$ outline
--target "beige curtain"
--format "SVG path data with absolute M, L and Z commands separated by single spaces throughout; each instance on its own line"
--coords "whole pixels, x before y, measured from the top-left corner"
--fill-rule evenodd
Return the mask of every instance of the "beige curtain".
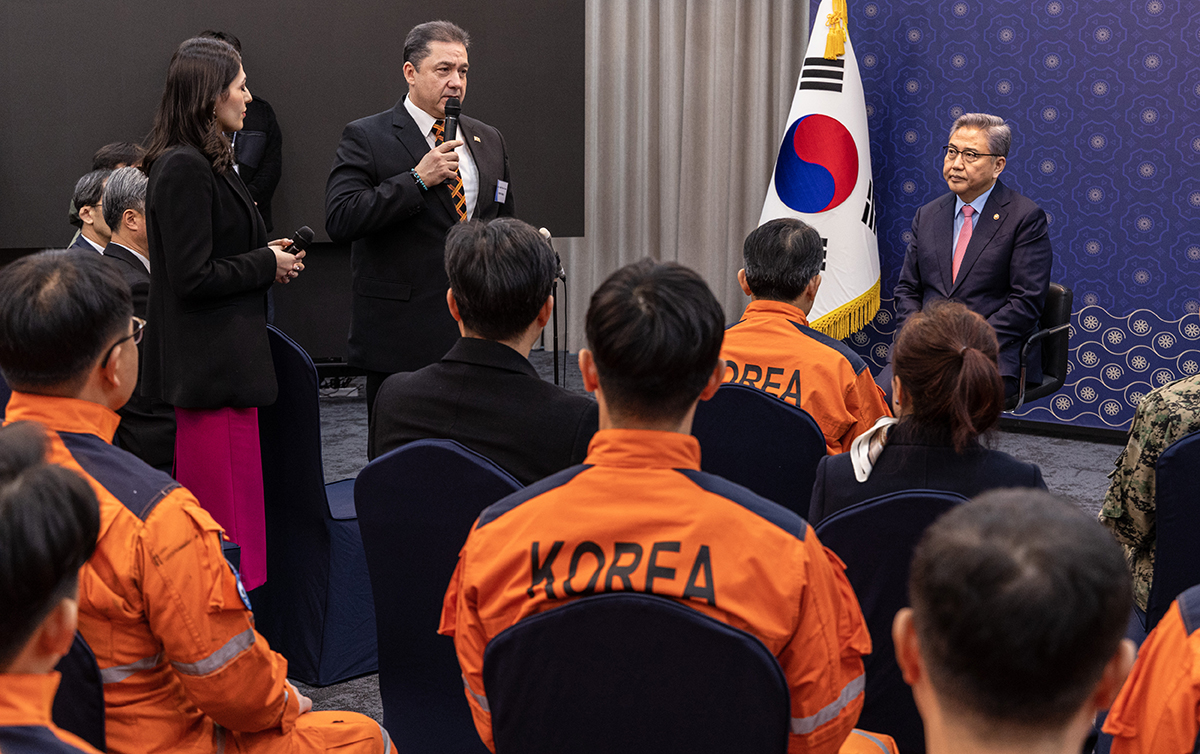
M 585 237 L 555 240 L 569 278 L 568 309 L 571 351 L 584 346 L 583 324 L 591 292 L 616 268 L 647 255 L 688 265 L 703 275 L 724 307 L 727 321 L 735 321 L 747 302 L 736 281 L 744 236 L 756 226 L 807 43 L 808 0 L 586 0 L 586 76 Z

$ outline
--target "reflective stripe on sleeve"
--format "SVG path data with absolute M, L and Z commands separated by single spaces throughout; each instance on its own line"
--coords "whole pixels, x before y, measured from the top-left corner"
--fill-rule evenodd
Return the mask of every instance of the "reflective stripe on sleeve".
M 857 735 L 867 739 L 876 746 L 884 754 L 888 754 L 890 750 L 881 739 L 865 731 L 856 728 L 851 731 L 851 735 Z
M 219 649 L 207 657 L 194 663 L 171 662 L 172 666 L 181 673 L 188 675 L 200 676 L 209 674 L 220 669 L 239 654 L 252 646 L 256 640 L 254 629 L 249 629 L 235 636 Z
M 154 656 L 145 658 L 125 665 L 116 666 L 100 670 L 100 676 L 103 684 L 119 683 L 139 671 L 157 667 L 162 661 L 164 655 L 160 652 Z
M 392 748 L 390 737 L 386 729 L 380 724 L 380 729 L 382 736 L 384 747 L 384 754 L 391 754 Z
M 811 733 L 821 726 L 835 719 L 865 688 L 865 673 L 847 683 L 836 700 L 820 710 L 814 715 L 802 718 L 791 718 L 790 727 L 792 734 L 801 735 Z
M 483 711 L 490 713 L 490 708 L 486 696 L 481 696 L 475 693 L 470 687 L 464 675 L 463 677 L 464 687 L 469 694 L 473 698 Z

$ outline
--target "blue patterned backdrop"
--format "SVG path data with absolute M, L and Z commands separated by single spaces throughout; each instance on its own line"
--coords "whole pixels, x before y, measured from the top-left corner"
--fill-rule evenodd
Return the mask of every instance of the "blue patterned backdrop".
M 1075 291 L 1070 371 L 1064 390 L 1018 411 L 1020 418 L 1104 428 L 1127 428 L 1139 399 L 1154 386 L 1200 372 L 1200 10 L 1194 0 L 1122 0 L 1010 2 L 1003 0 L 849 0 L 850 32 L 862 72 L 871 132 L 884 302 L 873 324 L 847 341 L 879 368 L 885 361 L 894 331 L 891 292 L 897 279 L 916 208 L 945 192 L 939 147 L 946 143 L 949 125 L 963 112 L 980 111 L 1001 115 L 1013 125 L 1014 139 L 1003 181 L 1047 210 L 1055 258 L 1051 277 Z

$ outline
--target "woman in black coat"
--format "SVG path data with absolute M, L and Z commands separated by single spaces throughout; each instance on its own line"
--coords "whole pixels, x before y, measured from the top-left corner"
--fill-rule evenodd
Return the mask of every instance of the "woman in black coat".
M 145 391 L 175 406 L 178 427 L 175 459 L 176 477 L 242 548 L 241 561 L 247 589 L 265 582 L 265 532 L 256 407 L 272 404 L 278 393 L 266 331 L 266 293 L 273 282 L 286 283 L 303 269 L 302 254 L 288 254 L 289 239 L 267 242 L 264 224 L 245 186 L 233 168 L 233 155 L 227 133 L 240 130 L 250 96 L 239 54 L 228 43 L 198 37 L 184 42 L 173 56 L 144 162 L 149 178 L 146 206 L 151 276 L 142 376 Z
M 981 446 L 979 436 L 996 424 L 1003 407 L 1004 391 L 997 365 L 998 340 L 989 323 L 958 302 L 936 302 L 911 318 L 902 328 L 893 347 L 893 408 L 898 419 L 884 419 L 854 441 L 849 452 L 823 458 L 819 464 L 808 517 L 813 525 L 843 508 L 889 493 L 913 489 L 929 489 L 956 492 L 969 498 L 994 487 L 1046 487 L 1038 466 Z

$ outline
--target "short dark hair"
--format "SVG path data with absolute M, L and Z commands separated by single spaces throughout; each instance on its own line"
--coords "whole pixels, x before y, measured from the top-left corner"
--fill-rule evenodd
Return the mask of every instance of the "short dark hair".
M 232 169 L 233 161 L 229 139 L 222 132 L 213 112 L 217 102 L 222 99 L 241 69 L 241 56 L 231 44 L 217 39 L 196 37 L 183 41 L 171 58 L 162 97 L 156 111 L 142 168 L 149 173 L 155 161 L 167 151 L 181 145 L 192 146 L 205 155 L 218 172 L 225 173 Z
M 982 718 L 986 724 L 1012 730 L 1040 731 L 1060 727 L 1076 714 L 1092 692 L 1125 633 L 1132 603 L 1131 579 L 1121 549 L 1106 529 L 1073 505 L 1038 489 L 994 490 L 951 510 L 926 530 L 915 551 L 908 583 L 915 627 L 933 686 L 944 703 Z
M 419 68 L 421 63 L 430 53 L 430 44 L 434 42 L 457 43 L 462 44 L 465 49 L 470 47 L 470 37 L 466 31 L 454 23 L 442 20 L 423 23 L 410 30 L 405 40 L 403 54 L 403 62 L 412 63 L 414 67 Z
M 447 234 L 445 246 L 445 269 L 464 325 L 478 335 L 493 340 L 508 340 L 523 333 L 534 321 L 551 292 L 557 266 L 555 254 L 549 242 L 529 224 L 512 218 L 499 218 L 488 221 L 473 221 L 455 225 Z
M 0 670 L 6 669 L 53 607 L 76 591 L 79 570 L 95 549 L 99 528 L 99 510 L 96 494 L 79 473 L 46 462 L 48 442 L 42 428 L 28 422 L 16 422 L 0 429 L 0 554 L 0 603 L 5 607 L 0 612 Z
M 973 443 L 978 436 L 996 424 L 1003 408 L 1004 390 L 997 363 L 998 341 L 992 326 L 980 315 L 959 302 L 943 300 L 933 302 L 907 320 L 896 337 L 892 358 L 894 374 L 900 378 L 904 393 L 911 409 L 910 419 L 921 431 L 947 435 L 959 453 Z
M 811 280 L 819 274 L 825 253 L 819 233 L 805 222 L 792 218 L 783 218 L 770 221 L 758 227 L 746 237 L 743 248 L 744 266 L 747 284 L 755 297 L 763 299 L 792 302 L 801 296 Z
M 649 419 L 671 419 L 683 416 L 699 397 L 717 365 L 724 332 L 723 309 L 699 274 L 677 263 L 658 263 L 648 258 L 618 269 L 601 284 L 592 297 L 586 317 L 586 334 L 607 403 L 617 413 Z
M 78 210 L 86 206 L 92 206 L 101 203 L 105 184 L 112 171 L 108 169 L 97 169 L 89 172 L 79 178 L 74 188 L 72 201 L 73 205 L 73 211 L 70 217 L 71 223 L 82 228 L 82 221 L 78 215 Z
M 228 43 L 241 55 L 242 53 L 242 47 L 239 39 L 231 33 L 217 30 L 207 29 L 197 34 L 196 37 L 215 39 Z
M 139 168 L 128 166 L 115 170 L 110 176 L 103 193 L 103 216 L 110 229 L 118 229 L 124 213 L 128 208 L 144 214 L 148 180 L 146 176 Z
M 950 131 L 949 139 L 953 141 L 954 133 L 963 128 L 972 128 L 984 131 L 988 142 L 989 153 L 999 156 L 1007 156 L 1011 146 L 1012 134 L 1010 125 L 1001 117 L 984 113 L 966 113 L 956 119 Z
M 130 289 L 115 266 L 93 251 L 52 250 L 20 258 L 6 266 L 0 278 L 0 370 L 13 389 L 35 393 L 49 389 L 81 387 L 91 367 L 108 347 L 129 328 L 133 311 Z
M 145 156 L 145 149 L 138 144 L 127 142 L 115 142 L 106 145 L 97 150 L 93 157 L 92 170 L 99 170 L 103 169 L 115 170 L 120 166 L 137 166 Z

